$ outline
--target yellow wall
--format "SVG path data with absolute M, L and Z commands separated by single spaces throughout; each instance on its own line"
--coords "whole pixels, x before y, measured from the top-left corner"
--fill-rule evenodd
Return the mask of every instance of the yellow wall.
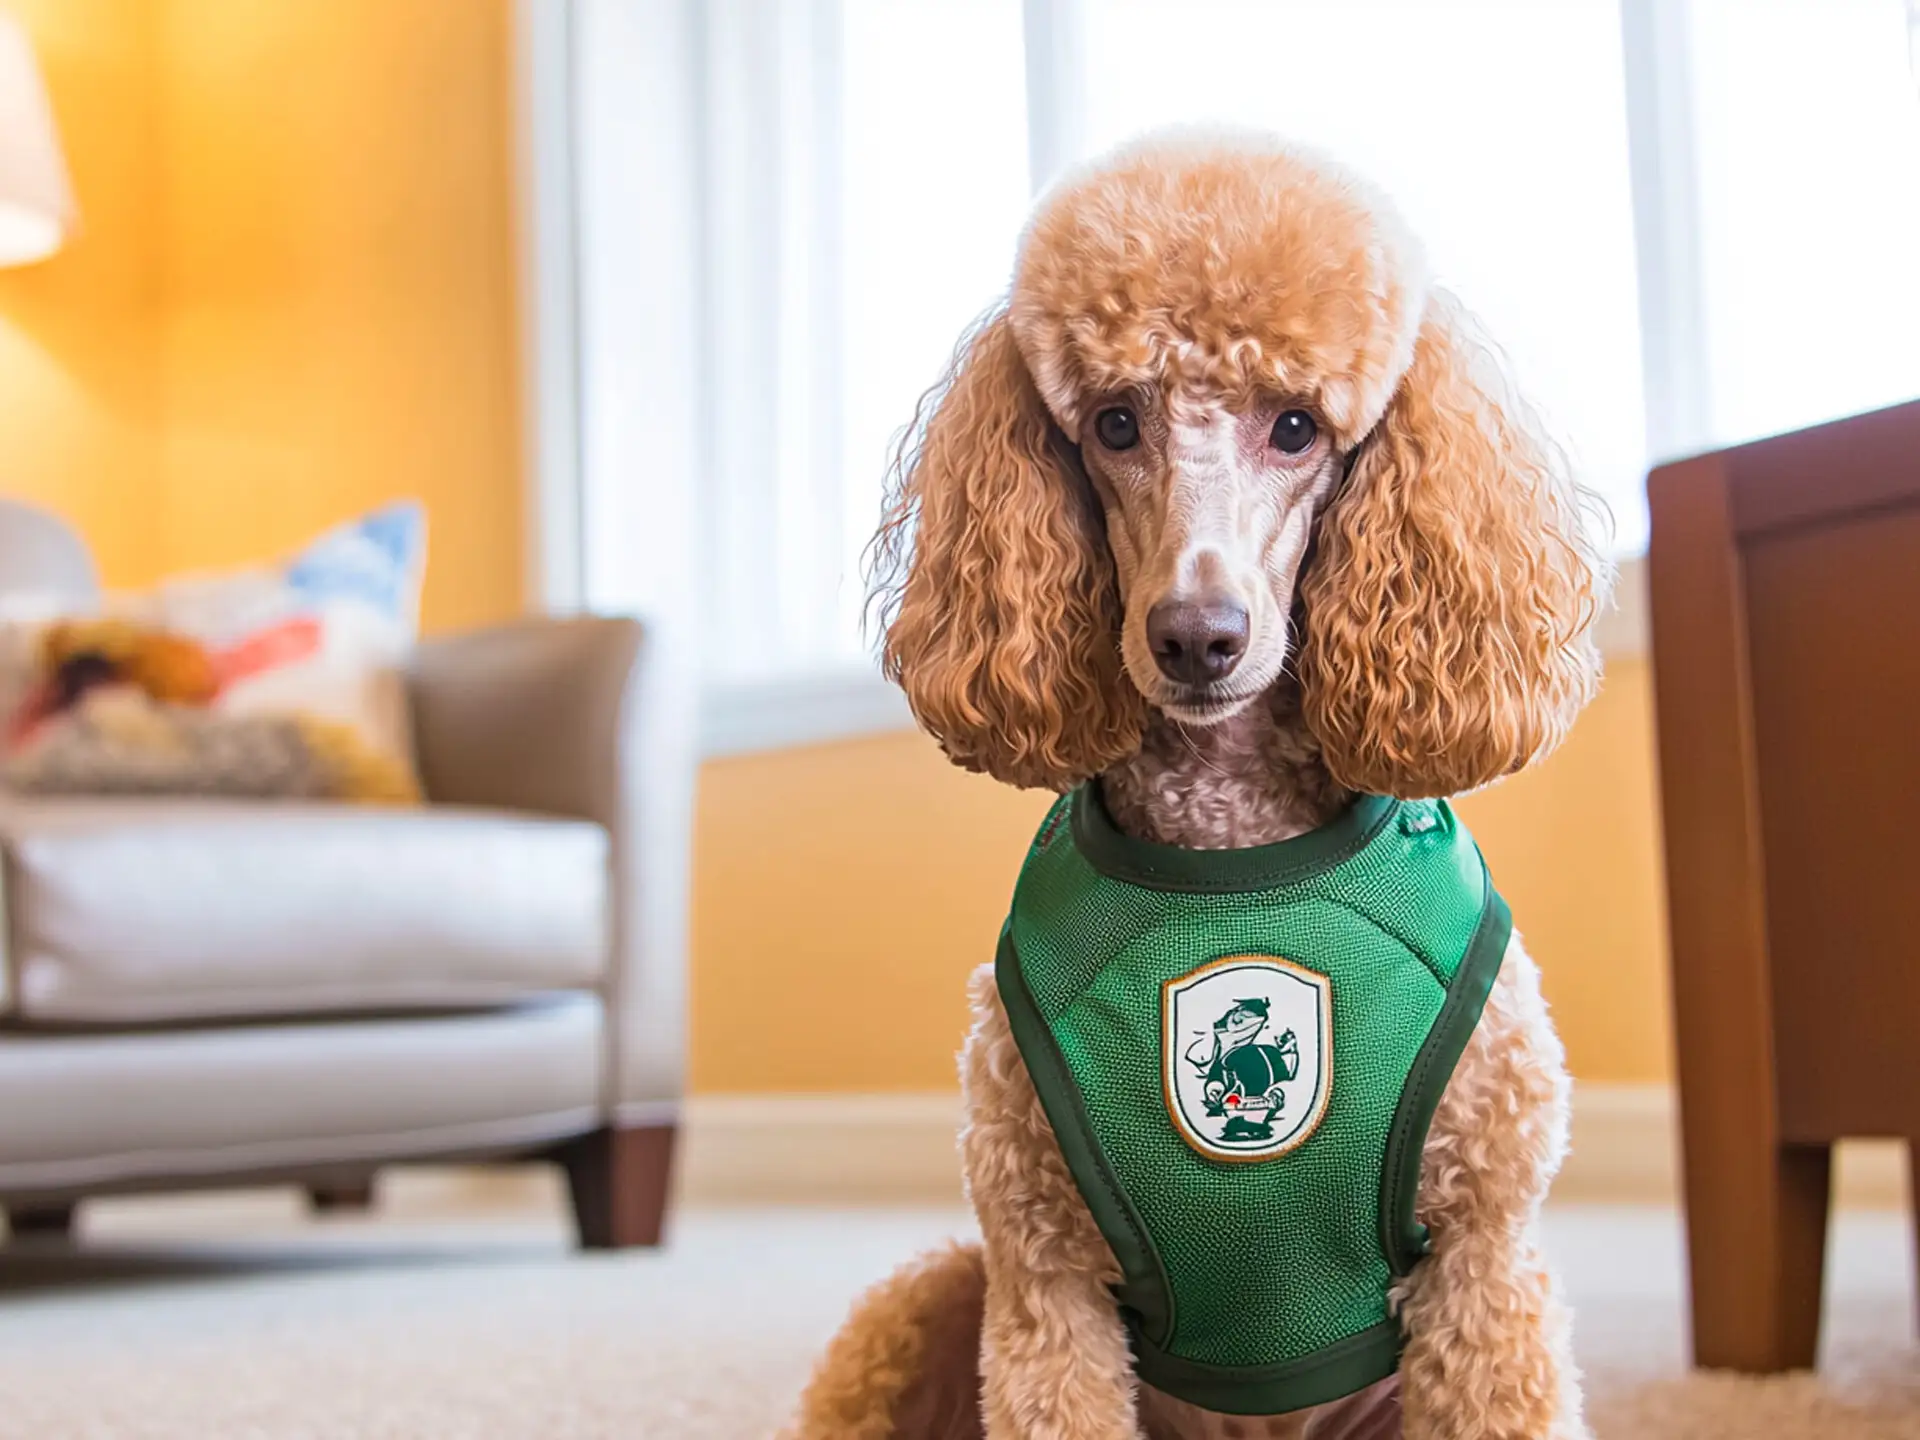
M 83 529 L 110 581 L 136 584 L 157 574 L 160 558 L 151 545 L 158 512 L 158 373 L 160 153 L 156 138 L 158 93 L 151 6 L 143 0 L 10 0 L 8 7 L 36 42 L 83 211 L 84 232 L 53 263 L 0 271 L 0 491 L 55 510 Z
M 990 954 L 1025 847 L 1052 797 L 1008 788 L 956 769 L 919 733 L 905 733 L 708 763 L 701 774 L 695 852 L 693 1077 L 696 1091 L 948 1089 L 957 1083 L 953 1058 L 965 1026 L 965 976 Z
M 702 773 L 696 851 L 693 1085 L 702 1091 L 938 1089 L 954 1084 L 953 1056 L 965 1026 L 964 978 L 991 953 L 1012 880 L 1047 798 L 957 771 L 919 736 L 903 734 L 707 764 Z M 1577 1076 L 1596 1081 L 1654 1081 L 1667 1075 L 1666 1005 L 1647 666 L 1622 660 L 1564 748 L 1542 766 L 1461 803 L 1538 962 Z
M 517 613 L 523 600 L 507 0 L 274 0 L 36 0 L 15 8 L 40 51 L 83 213 L 84 234 L 44 265 L 0 274 L 0 490 L 54 507 L 82 527 L 112 584 L 134 585 L 175 569 L 259 561 L 382 501 L 412 495 L 428 502 L 432 552 L 423 613 L 430 629 L 478 623 Z
M 1611 661 L 1603 693 L 1587 711 L 1562 749 L 1537 768 L 1460 802 L 1460 812 L 1479 840 L 1531 953 L 1542 967 L 1544 987 L 1578 1079 L 1633 1082 L 1665 1080 L 1670 1072 L 1665 920 L 1649 665 L 1640 659 Z
M 338 0 L 235 4 L 232 0 L 167 0 L 161 38 L 162 128 L 168 155 L 164 237 L 165 559 L 169 568 L 232 564 L 288 548 L 335 521 L 401 495 L 427 501 L 432 552 L 423 614 L 431 627 L 452 627 L 503 618 L 522 606 L 520 465 L 511 210 L 510 25 L 506 0 Z

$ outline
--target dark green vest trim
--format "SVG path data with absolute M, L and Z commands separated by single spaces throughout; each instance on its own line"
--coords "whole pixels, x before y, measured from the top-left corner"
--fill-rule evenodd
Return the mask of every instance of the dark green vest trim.
M 1155 1388 L 1217 1413 L 1266 1416 L 1279 1415 L 1344 1398 L 1388 1377 L 1397 1369 L 1404 1341 L 1398 1322 L 1390 1319 L 1302 1359 L 1270 1367 L 1215 1367 L 1166 1355 L 1136 1334 L 1134 1350 L 1139 1379 Z
M 1223 850 L 1196 850 L 1137 839 L 1119 830 L 1106 808 L 1096 781 L 1087 783 L 1072 795 L 1073 838 L 1080 853 L 1094 869 L 1108 877 L 1152 889 L 1190 893 L 1229 893 L 1263 891 L 1291 884 L 1332 869 L 1359 852 L 1397 810 L 1398 802 L 1381 796 L 1360 796 L 1349 809 L 1323 827 L 1288 840 L 1262 846 Z
M 1480 1018 L 1502 962 L 1512 929 L 1510 911 L 1487 877 L 1482 917 L 1451 983 L 1439 1015 L 1420 1050 L 1396 1108 L 1389 1136 L 1383 1171 L 1380 1213 L 1382 1247 L 1395 1274 L 1403 1277 L 1426 1252 L 1429 1238 L 1426 1228 L 1415 1219 L 1415 1203 L 1424 1144 L 1439 1101 Z
M 1117 1298 L 1134 1333 L 1163 1340 L 1173 1332 L 1173 1289 L 1139 1214 L 1112 1171 L 1096 1139 L 1079 1090 L 1051 1029 L 1040 1013 L 1020 968 L 1010 930 L 1003 931 L 995 965 L 996 983 L 1013 1034 L 1068 1168 L 1123 1272 Z

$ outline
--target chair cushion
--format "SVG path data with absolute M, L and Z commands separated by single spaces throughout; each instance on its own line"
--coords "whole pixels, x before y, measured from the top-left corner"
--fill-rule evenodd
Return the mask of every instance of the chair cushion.
M 87 799 L 7 800 L 0 805 L 11 1013 L 27 1022 L 122 1023 L 345 1011 L 436 1009 L 501 1003 L 530 993 L 591 986 L 604 970 L 608 932 L 606 835 L 591 823 L 447 807 L 379 809 L 316 804 Z

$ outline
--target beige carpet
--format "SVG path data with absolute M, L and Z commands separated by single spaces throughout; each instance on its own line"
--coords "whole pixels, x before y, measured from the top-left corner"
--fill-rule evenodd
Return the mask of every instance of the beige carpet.
M 80 1251 L 18 1248 L 0 1254 L 0 1438 L 170 1440 L 176 1437 L 658 1437 L 662 1440 L 745 1440 L 770 1434 L 852 1294 L 913 1250 L 965 1227 L 961 1216 L 921 1212 L 711 1212 L 685 1214 L 665 1254 L 583 1257 L 568 1253 L 555 1190 L 543 1182 L 496 1184 L 479 1207 L 471 1185 L 423 1175 L 390 1188 L 378 1220 L 305 1221 L 288 1196 L 206 1197 L 98 1206 Z M 1821 1374 L 1765 1383 L 1684 1374 L 1677 1227 L 1665 1212 L 1588 1210 L 1557 1213 L 1550 1236 L 1579 1308 L 1579 1337 L 1601 1440 L 1920 1440 L 1920 1351 L 1913 1338 L 1913 1245 L 1901 1215 L 1850 1214 L 1840 1227 L 1832 1262 L 1827 1354 Z

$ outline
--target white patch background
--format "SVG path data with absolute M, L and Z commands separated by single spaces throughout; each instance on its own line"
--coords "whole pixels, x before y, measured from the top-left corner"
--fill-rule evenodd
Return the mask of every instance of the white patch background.
M 1177 1126 L 1201 1152 L 1224 1158 L 1261 1158 L 1285 1153 L 1310 1135 L 1326 1105 L 1331 1035 L 1331 982 L 1277 959 L 1253 956 L 1217 961 L 1167 985 L 1163 995 L 1163 1066 L 1167 1094 Z M 1283 1085 L 1286 1107 L 1272 1118 L 1272 1139 L 1220 1141 L 1226 1119 L 1206 1114 L 1205 1074 L 1185 1057 L 1196 1041 L 1211 1042 L 1214 1024 L 1242 999 L 1263 998 L 1270 1004 L 1268 1022 L 1252 1043 L 1273 1044 L 1291 1028 L 1299 1048 L 1297 1077 Z

